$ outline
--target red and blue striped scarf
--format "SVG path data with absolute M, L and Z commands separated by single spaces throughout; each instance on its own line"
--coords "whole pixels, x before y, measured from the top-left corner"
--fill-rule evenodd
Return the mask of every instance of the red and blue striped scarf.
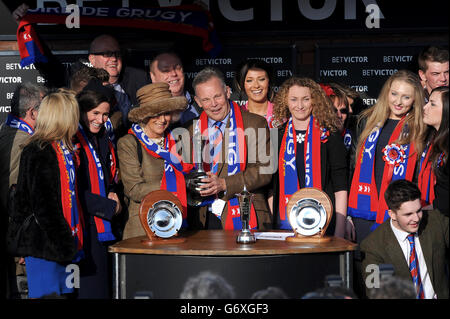
M 247 148 L 245 140 L 244 127 L 240 108 L 236 103 L 229 101 L 230 105 L 229 130 L 228 156 L 227 160 L 228 168 L 228 176 L 234 175 L 239 172 L 244 171 L 246 167 L 247 155 Z M 224 229 L 229 230 L 242 230 L 242 225 L 238 198 L 234 196 L 227 202 L 227 217 Z M 194 132 L 201 132 L 204 139 L 208 140 L 208 117 L 206 113 L 202 112 L 194 128 Z M 257 229 L 257 223 L 256 212 L 252 203 L 251 208 L 249 225 L 250 229 Z M 205 199 L 199 206 L 204 206 L 212 203 L 215 199 L 215 197 L 211 196 Z
M 194 167 L 192 164 L 184 163 L 179 155 L 173 151 L 176 145 L 175 140 L 170 132 L 165 136 L 164 143 L 164 148 L 162 148 L 151 140 L 145 133 L 143 129 L 137 124 L 133 124 L 127 133 L 134 135 L 140 142 L 143 147 L 150 156 L 157 158 L 162 158 L 164 161 L 164 172 L 161 184 L 160 189 L 166 190 L 174 194 L 180 201 L 182 205 L 183 211 L 182 213 L 183 219 L 182 227 L 187 227 L 187 201 L 186 186 L 184 174 L 189 173 Z
M 88 167 L 90 179 L 91 192 L 106 198 L 108 195 L 105 186 L 105 179 L 102 165 L 96 152 L 86 135 L 81 125 L 79 125 L 79 129 L 76 134 L 76 135 L 84 150 L 88 159 Z M 94 219 L 98 236 L 98 240 L 102 242 L 111 241 L 116 239 L 112 232 L 111 223 L 108 221 L 94 215 Z M 110 140 L 108 140 L 108 145 L 110 150 L 111 162 L 110 172 L 111 182 L 114 179 L 117 173 L 116 168 L 116 160 L 113 146 Z
M 298 178 L 296 160 L 296 152 L 297 142 L 295 130 L 292 117 L 291 116 L 286 126 L 279 153 L 279 161 L 278 166 L 280 191 L 279 198 L 279 216 L 280 222 L 279 227 L 282 229 L 292 229 L 289 222 L 286 211 L 288 202 L 292 195 L 300 189 Z M 305 187 L 312 187 L 322 189 L 321 178 L 321 154 L 320 150 L 321 144 L 327 142 L 329 131 L 320 127 L 314 117 L 311 115 L 306 133 L 304 145 L 305 162 Z
M 434 172 L 432 163 L 431 163 L 429 158 L 433 148 L 433 144 L 429 142 L 426 148 L 421 156 L 419 167 L 418 186 L 421 192 L 422 207 L 433 203 L 435 196 L 434 187 L 436 183 L 436 177 Z M 444 153 L 441 153 L 439 157 L 437 162 L 437 166 L 442 166 L 444 163 Z
M 81 211 L 81 206 L 78 199 L 76 184 L 75 164 L 72 155 L 64 146 L 62 142 L 53 142 L 52 146 L 56 153 L 59 169 L 62 208 L 64 217 L 71 230 L 78 252 L 74 258 L 73 262 L 77 262 L 83 258 L 84 254 L 82 249 L 83 247 L 83 230 L 84 224 L 83 215 Z
M 19 117 L 9 114 L 4 124 L 12 128 L 15 128 L 24 132 L 31 136 L 34 132 L 34 130 L 30 124 L 29 124 L 23 119 Z
M 80 26 L 105 26 L 155 30 L 169 32 L 173 32 L 201 38 L 203 50 L 207 52 L 212 56 L 217 55 L 221 50 L 221 46 L 214 27 L 211 14 L 199 5 L 192 4 L 178 6 L 150 8 L 124 8 L 112 7 L 96 8 L 83 6 L 79 12 L 79 18 Z M 70 10 L 66 12 L 66 7 L 55 7 L 51 8 L 43 8 L 29 9 L 27 13 L 21 21 L 17 30 L 17 40 L 21 57 L 21 66 L 23 67 L 32 63 L 41 62 L 47 62 L 43 49 L 35 32 L 32 25 L 34 23 L 48 23 L 65 25 L 67 19 L 72 12 Z M 139 16 L 132 16 L 133 14 L 139 12 Z
M 358 154 L 350 191 L 348 209 L 348 215 L 355 217 L 376 221 L 371 230 L 373 230 L 389 218 L 387 205 L 384 198 L 384 194 L 390 182 L 394 180 L 403 179 L 412 180 L 416 163 L 416 154 L 413 144 L 399 145 L 395 143 L 398 139 L 403 131 L 405 123 L 405 117 L 403 117 L 396 126 L 389 140 L 389 144 L 383 149 L 385 163 L 383 176 L 380 191 L 378 195 L 374 174 L 375 155 L 377 142 L 381 132 L 382 126 L 377 126 L 367 138 Z

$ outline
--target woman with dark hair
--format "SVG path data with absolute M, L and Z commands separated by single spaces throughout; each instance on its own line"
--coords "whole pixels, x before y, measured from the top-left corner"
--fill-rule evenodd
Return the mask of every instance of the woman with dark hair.
M 237 73 L 235 80 L 235 85 L 242 98 L 247 99 L 247 101 L 241 108 L 245 110 L 265 117 L 268 123 L 269 128 L 273 128 L 273 105 L 270 100 L 272 99 L 273 95 L 272 85 L 273 81 L 272 76 L 272 69 L 270 65 L 261 60 L 248 60 L 242 65 Z
M 436 209 L 440 210 L 445 215 L 449 216 L 449 203 L 448 199 L 449 193 L 449 170 L 448 163 L 449 141 L 449 90 L 448 86 L 434 88 L 431 92 L 428 103 L 424 107 L 424 112 L 423 119 L 424 123 L 428 125 L 427 129 L 423 136 L 425 148 L 421 155 L 419 166 L 418 184 L 422 194 L 423 205 L 430 204 Z
M 108 299 L 112 297 L 111 290 L 112 275 L 110 257 L 107 251 L 107 246 L 116 239 L 111 224 L 113 217 L 121 211 L 121 205 L 115 189 L 116 185 L 117 165 L 115 151 L 106 131 L 105 124 L 108 119 L 110 108 L 110 101 L 113 94 L 112 90 L 98 83 L 97 86 L 90 85 L 89 90 L 84 90 L 77 95 L 80 112 L 80 120 L 75 140 L 76 145 L 79 152 L 80 162 L 77 174 L 79 178 L 80 201 L 83 209 L 85 223 L 84 232 L 84 244 L 85 258 L 80 264 L 80 281 L 79 298 L 101 298 Z
M 424 102 L 423 90 L 417 75 L 407 70 L 400 70 L 388 78 L 381 90 L 376 104 L 361 113 L 358 122 L 356 133 L 358 140 L 354 149 L 355 159 L 352 163 L 354 167 L 349 199 L 348 215 L 352 217 L 356 233 L 356 239 L 359 244 L 372 230 L 389 218 L 387 206 L 383 194 L 392 180 L 402 179 L 413 180 L 417 157 L 417 150 L 422 148 L 420 137 L 425 128 L 422 118 L 422 109 Z
M 346 160 L 346 150 L 339 132 L 339 123 L 332 105 L 319 84 L 310 79 L 293 77 L 283 83 L 274 100 L 274 120 L 288 119 L 288 122 L 279 128 L 278 141 L 279 159 L 278 170 L 274 177 L 274 205 L 273 205 L 275 228 L 291 229 L 287 216 L 286 210 L 287 202 L 292 195 L 301 188 L 308 187 L 313 187 L 323 190 L 331 199 L 334 209 L 334 214 L 326 233 L 339 237 L 350 236 L 346 234 L 347 190 L 348 168 Z

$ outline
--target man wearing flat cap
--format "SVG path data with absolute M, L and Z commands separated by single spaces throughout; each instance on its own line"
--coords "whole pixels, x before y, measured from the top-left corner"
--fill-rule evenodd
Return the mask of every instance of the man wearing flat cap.
M 118 155 L 125 195 L 129 201 L 128 207 L 129 217 L 124 230 L 123 239 L 146 235 L 139 218 L 139 207 L 142 200 L 149 192 L 162 189 L 172 192 L 180 200 L 183 207 L 183 227 L 187 227 L 187 215 L 186 186 L 183 173 L 191 170 L 193 165 L 183 163 L 180 156 L 172 151 L 176 143 L 168 127 L 173 113 L 185 109 L 187 102 L 186 97 L 173 97 L 167 83 L 155 83 L 144 86 L 137 91 L 138 107 L 131 109 L 127 118 L 133 123 L 127 134 L 118 141 Z
M 270 150 L 270 135 L 266 120 L 261 116 L 241 110 L 238 105 L 229 100 L 230 96 L 230 88 L 226 86 L 223 75 L 219 70 L 212 68 L 205 68 L 197 74 L 193 81 L 193 87 L 195 91 L 195 100 L 203 110 L 198 120 L 194 120 L 188 123 L 188 130 L 191 137 L 201 135 L 204 145 L 202 160 L 202 166 L 209 176 L 201 180 L 200 193 L 203 201 L 195 207 L 190 207 L 190 226 L 208 229 L 241 229 L 239 204 L 236 195 L 245 189 L 254 194 L 250 215 L 249 225 L 251 229 L 271 229 L 271 214 L 262 188 L 270 182 L 273 171 L 268 155 Z

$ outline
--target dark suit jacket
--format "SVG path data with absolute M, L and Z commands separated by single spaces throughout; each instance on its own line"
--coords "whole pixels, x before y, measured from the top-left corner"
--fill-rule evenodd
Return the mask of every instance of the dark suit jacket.
M 432 211 L 424 211 L 422 220 L 418 231 L 420 243 L 434 290 L 438 298 L 449 298 L 449 291 L 448 278 L 446 274 L 446 251 L 449 246 L 449 219 L 438 211 L 434 210 Z M 361 250 L 363 254 L 363 262 L 362 267 L 364 282 L 369 273 L 364 272 L 368 264 L 391 264 L 394 266 L 395 276 L 411 280 L 411 277 L 408 265 L 400 246 L 390 226 L 390 219 L 388 219 L 361 242 Z
M 223 162 L 219 164 L 218 171 L 218 176 L 225 179 L 227 187 L 226 194 L 221 193 L 219 196 L 222 200 L 227 201 L 235 195 L 243 190 L 245 183 L 246 189 L 254 194 L 253 202 L 258 221 L 258 229 L 270 229 L 272 221 L 270 211 L 264 193 L 264 186 L 270 183 L 273 170 L 269 167 L 270 163 L 268 154 L 270 149 L 270 135 L 266 120 L 261 116 L 245 111 L 241 111 L 244 126 L 244 130 L 252 128 L 255 136 L 245 134 L 245 138 L 247 147 L 246 169 L 228 177 L 228 165 L 226 162 L 228 152 L 229 130 L 225 130 L 225 134 L 222 146 Z M 190 209 L 191 216 L 189 216 L 194 219 L 189 223 L 203 227 L 205 226 L 207 207 L 202 207 L 199 209 Z M 226 203 L 221 218 L 223 228 L 227 217 L 227 210 L 228 204 Z M 193 128 L 193 123 L 189 121 L 188 128 L 190 136 L 192 136 Z M 267 156 L 266 161 L 259 154 L 259 152 Z M 266 134 L 261 134 L 263 130 Z M 228 121 L 227 129 L 230 123 Z M 248 160 L 253 158 L 257 160 Z

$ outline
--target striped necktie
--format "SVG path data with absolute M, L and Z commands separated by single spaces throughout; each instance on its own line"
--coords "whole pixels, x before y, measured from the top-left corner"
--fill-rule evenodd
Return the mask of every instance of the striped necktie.
M 223 137 L 220 129 L 223 124 L 221 121 L 218 121 L 214 123 L 214 131 L 211 137 L 212 141 L 212 146 L 210 150 L 210 154 L 212 159 L 211 168 L 212 173 L 217 174 L 218 168 L 218 164 L 220 163 L 222 144 Z
M 424 293 L 420 275 L 419 266 L 418 260 L 415 248 L 415 245 L 414 234 L 411 234 L 407 236 L 410 246 L 409 268 L 412 278 L 413 281 L 417 291 L 417 299 L 424 299 Z

